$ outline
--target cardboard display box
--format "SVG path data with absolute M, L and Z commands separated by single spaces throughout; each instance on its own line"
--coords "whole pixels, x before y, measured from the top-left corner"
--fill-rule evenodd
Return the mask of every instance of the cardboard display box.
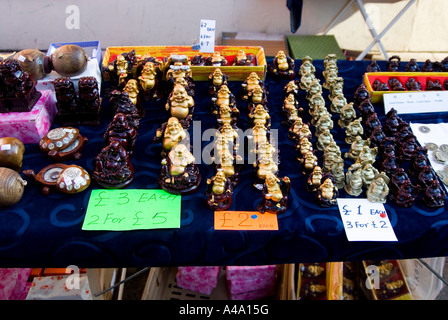
M 298 271 L 296 293 L 297 300 L 339 300 L 343 299 L 343 264 L 340 262 L 329 262 L 327 263 L 300 263 L 298 266 Z M 314 273 L 315 268 L 320 268 L 319 273 Z
M 55 50 L 64 45 L 73 44 L 73 45 L 77 45 L 84 49 L 84 50 L 89 57 L 96 60 L 99 68 L 101 67 L 102 59 L 102 51 L 100 41 L 85 41 L 81 42 L 67 42 L 51 43 L 47 51 L 46 56 L 50 56 Z
M 361 274 L 363 283 L 369 280 L 372 282 L 372 288 L 370 289 L 365 286 L 361 286 L 368 299 L 377 300 L 413 300 L 413 297 L 402 268 L 398 260 L 368 261 L 362 261 L 362 266 L 365 271 Z M 368 268 L 370 266 L 377 266 L 379 273 L 379 281 L 378 288 L 375 288 L 373 281 L 374 278 L 371 279 L 367 278 L 371 275 Z
M 239 50 L 244 50 L 247 55 L 254 54 L 254 66 L 232 66 L 230 65 L 219 67 L 223 73 L 229 76 L 229 81 L 244 81 L 251 72 L 256 72 L 260 79 L 264 80 L 267 69 L 267 65 L 263 47 L 257 46 L 215 46 L 215 52 L 218 52 L 227 59 L 228 63 L 231 64 L 236 55 Z M 170 54 L 185 55 L 191 59 L 197 55 L 201 55 L 205 58 L 212 55 L 209 53 L 204 53 L 197 51 L 193 51 L 192 46 L 122 46 L 120 47 L 107 47 L 103 59 L 102 66 L 103 76 L 108 68 L 109 63 L 113 63 L 117 55 L 135 50 L 136 56 L 142 56 L 148 54 L 158 59 L 169 58 Z M 215 66 L 198 66 L 192 65 L 191 69 L 194 81 L 207 81 L 209 76 L 216 68 Z M 104 75 L 104 81 L 107 81 L 107 77 Z
M 284 51 L 289 56 L 288 48 L 285 35 L 275 35 L 255 33 L 224 32 L 223 31 L 221 38 L 221 44 L 228 46 L 262 46 L 266 57 L 274 58 L 280 50 Z

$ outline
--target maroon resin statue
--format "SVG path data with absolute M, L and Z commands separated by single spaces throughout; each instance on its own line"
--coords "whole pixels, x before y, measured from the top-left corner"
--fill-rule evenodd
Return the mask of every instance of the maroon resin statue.
M 132 114 L 140 118 L 140 114 L 138 109 L 136 105 L 132 103 L 127 92 L 122 92 L 117 90 L 113 90 L 111 94 L 109 102 L 111 110 L 112 110 L 113 114 L 119 113 Z
M 36 90 L 36 81 L 31 79 L 28 73 L 22 70 L 18 61 L 14 59 L 9 58 L 0 62 L 0 112 L 26 112 L 31 110 L 41 96 L 42 94 Z
M 397 193 L 394 197 L 394 201 L 398 206 L 406 208 L 410 208 L 414 203 L 420 191 L 420 186 L 414 186 L 410 180 L 407 180 L 399 187 Z
M 422 199 L 426 206 L 430 208 L 439 208 L 444 207 L 445 203 L 446 195 L 446 193 L 441 185 L 438 180 L 433 180 L 425 189 L 423 194 Z
M 85 125 L 99 125 L 100 121 L 100 117 L 101 99 L 99 92 L 99 87 L 98 82 L 95 77 L 87 76 L 89 77 L 80 77 L 78 84 L 78 100 L 79 104 L 78 111 L 78 115 L 80 124 Z
M 133 181 L 134 175 L 134 170 L 128 153 L 119 141 L 112 141 L 109 145 L 102 149 L 99 155 L 95 159 L 95 164 L 92 178 L 101 186 L 107 188 L 125 188 Z
M 56 99 L 56 103 L 58 110 L 58 120 L 61 124 L 66 125 L 79 125 L 78 118 L 76 115 L 78 108 L 78 99 L 75 88 L 74 84 L 69 77 L 58 77 L 54 82 L 54 86 Z
M 125 114 L 121 113 L 117 113 L 109 124 L 107 129 L 104 135 L 104 139 L 108 145 L 109 144 L 114 141 L 118 141 L 126 150 L 129 154 L 131 156 L 133 152 L 137 136 L 137 131 L 134 127 L 129 124 Z

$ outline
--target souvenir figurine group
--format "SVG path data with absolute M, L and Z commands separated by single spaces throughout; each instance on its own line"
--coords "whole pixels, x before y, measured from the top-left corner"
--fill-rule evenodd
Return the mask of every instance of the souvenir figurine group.
M 284 88 L 284 100 L 282 110 L 286 119 L 283 123 L 289 127 L 288 137 L 294 144 L 298 161 L 303 175 L 307 176 L 306 189 L 314 194 L 318 205 L 325 207 L 335 206 L 341 189 L 349 196 L 358 197 L 364 194 L 369 201 L 384 203 L 389 200 L 394 201 L 398 206 L 411 207 L 419 196 L 425 205 L 431 208 L 444 206 L 445 192 L 431 168 L 427 156 L 427 150 L 419 145 L 408 123 L 399 118 L 394 109 L 388 112 L 383 123 L 375 111 L 369 92 L 364 84 L 359 86 L 353 96 L 353 101 L 348 102 L 344 95 L 344 79 L 339 77 L 336 56 L 329 54 L 325 59 L 322 75 L 325 81 L 322 85 L 315 75 L 315 68 L 310 57 L 304 57 L 298 71 L 299 79 L 289 81 Z M 344 147 L 348 146 L 348 150 L 343 155 L 333 136 L 336 124 L 345 134 Z M 306 91 L 310 121 L 305 123 L 303 110 L 298 98 L 300 90 Z M 329 90 L 328 97 L 323 96 L 323 89 Z M 344 168 L 346 161 L 353 162 L 348 168 Z
M 250 154 L 256 174 L 256 179 L 255 186 L 262 191 L 262 201 L 258 204 L 257 208 L 259 212 L 281 213 L 285 212 L 287 208 L 291 182 L 288 177 L 279 177 L 279 151 L 270 135 L 271 119 L 268 106 L 268 92 L 263 81 L 260 80 L 255 73 L 251 73 L 243 83 L 241 87 L 241 98 L 248 103 L 249 119 L 252 127 L 250 128 L 251 134 L 249 138 L 249 144 Z
M 142 105 L 142 99 L 144 99 L 143 90 L 138 81 L 132 77 L 132 72 L 133 66 L 136 60 L 135 53 L 130 53 L 117 56 L 114 62 L 113 69 L 117 71 L 117 85 L 109 96 L 109 102 L 112 118 L 103 135 L 105 146 L 96 157 L 92 177 L 97 184 L 105 188 L 126 188 L 132 183 L 135 173 L 131 160 L 139 133 L 140 121 L 145 115 L 145 111 Z M 142 68 L 139 72 L 144 72 Z
M 217 129 L 211 158 L 215 173 L 212 177 L 207 179 L 206 194 L 206 201 L 207 207 L 211 210 L 228 210 L 232 204 L 234 189 L 239 183 L 240 179 L 239 177 L 242 166 L 242 158 L 239 152 L 239 133 L 238 122 L 240 114 L 237 99 L 228 86 L 228 77 L 218 66 L 213 72 L 209 74 L 208 87 L 208 93 L 210 97 L 210 114 L 215 117 Z
M 388 72 L 396 72 L 400 71 L 409 72 L 448 72 L 448 56 L 440 61 L 431 61 L 430 59 L 426 59 L 422 65 L 420 65 L 415 58 L 411 58 L 407 63 L 402 64 L 401 57 L 397 55 L 393 55 L 388 59 L 386 68 Z M 381 69 L 376 61 L 373 61 L 367 66 L 366 71 L 370 73 L 375 72 L 381 72 Z
M 168 114 L 168 120 L 160 128 L 156 130 L 156 134 L 152 140 L 156 143 L 162 143 L 162 149 L 161 172 L 159 176 L 159 186 L 167 192 L 175 194 L 187 194 L 196 191 L 200 184 L 202 179 L 200 172 L 195 159 L 191 151 L 191 146 L 188 137 L 188 132 L 193 116 L 195 104 L 194 97 L 194 84 L 191 69 L 191 62 L 184 56 L 172 55 L 171 64 L 167 63 L 166 77 L 169 89 L 171 88 L 165 104 L 165 108 Z
M 134 178 L 135 173 L 131 160 L 139 130 L 140 118 L 140 114 L 138 108 L 130 97 L 128 92 L 124 88 L 122 92 L 115 90 L 110 99 L 113 115 L 112 119 L 103 135 L 105 146 L 96 157 L 92 176 L 97 184 L 105 188 L 124 188 L 130 185 Z
M 106 69 L 112 86 L 107 95 L 112 118 L 103 135 L 105 145 L 94 160 L 92 179 L 100 186 L 106 188 L 126 188 L 132 183 L 135 173 L 131 160 L 136 151 L 136 143 L 142 119 L 146 116 L 144 101 L 163 101 L 167 118 L 156 131 L 152 141 L 161 145 L 161 168 L 158 180 L 159 187 L 172 194 L 188 194 L 196 191 L 203 180 L 190 144 L 188 131 L 192 123 L 195 109 L 195 89 L 191 66 L 196 65 L 215 67 L 208 77 L 206 92 L 210 98 L 209 112 L 216 120 L 216 134 L 211 157 L 214 174 L 206 180 L 206 206 L 211 210 L 227 210 L 231 207 L 235 188 L 239 185 L 244 161 L 240 149 L 244 141 L 239 126 L 241 115 L 241 105 L 245 105 L 250 132 L 248 150 L 248 157 L 254 169 L 254 186 L 262 193 L 256 211 L 281 214 L 287 210 L 291 183 L 287 176 L 281 177 L 278 145 L 271 138 L 272 117 L 268 105 L 269 92 L 266 85 L 256 72 L 250 72 L 241 84 L 240 91 L 236 96 L 230 89 L 229 78 L 220 67 L 227 66 L 253 66 L 256 58 L 240 50 L 230 59 L 216 52 L 207 57 L 197 54 L 193 58 L 174 53 L 167 57 L 154 57 L 149 54 L 138 56 L 134 50 L 116 56 Z M 295 60 L 279 50 L 267 70 L 276 81 L 284 81 L 281 110 L 283 118 L 282 124 L 288 128 L 288 138 L 294 145 L 299 172 L 305 177 L 305 186 L 320 207 L 334 207 L 341 192 L 350 197 L 365 196 L 369 201 L 383 203 L 390 201 L 401 207 L 409 208 L 419 199 L 429 208 L 444 207 L 446 194 L 437 174 L 430 165 L 427 148 L 420 146 L 408 123 L 400 118 L 392 108 L 382 120 L 375 111 L 369 92 L 364 84 L 359 85 L 350 102 L 344 95 L 344 80 L 339 74 L 336 54 L 328 54 L 323 62 L 322 77 L 317 77 L 312 57 L 305 56 L 296 70 Z M 81 77 L 77 84 L 68 76 L 61 76 L 54 81 L 58 120 L 64 127 L 41 140 L 40 148 L 55 160 L 79 159 L 86 139 L 70 126 L 83 125 L 99 125 L 101 101 L 97 79 L 93 77 Z M 7 113 L 15 109 L 29 110 L 31 102 L 37 99 L 35 82 L 15 59 L 0 61 L 0 109 Z M 386 84 L 378 80 L 373 83 L 374 90 L 422 90 L 422 84 L 416 76 L 404 83 L 392 78 Z M 414 58 L 405 65 L 405 71 L 414 72 L 440 69 L 447 65 L 446 61 L 435 64 L 428 60 L 421 67 Z M 401 59 L 396 55 L 388 60 L 387 69 L 391 72 L 399 70 Z M 443 84 L 435 80 L 427 84 L 426 90 L 444 90 Z M 367 67 L 369 73 L 381 71 L 377 63 L 373 62 Z M 338 130 L 343 133 L 342 140 L 336 140 L 334 134 Z M 66 144 L 72 148 L 70 154 L 64 153 Z M 304 96 L 307 103 L 299 102 Z M 341 147 L 347 149 L 342 154 Z M 56 169 L 60 172 L 66 167 Z
M 101 99 L 99 92 L 99 86 L 95 77 L 88 76 L 84 77 L 81 77 L 78 82 L 78 91 L 77 93 L 73 80 L 69 77 L 60 77 L 54 80 L 54 87 L 58 112 L 57 120 L 64 126 L 93 125 L 99 125 L 100 121 Z
M 337 98 L 344 102 L 342 78 L 339 78 L 335 55 L 328 55 L 324 61 L 325 69 L 323 73 L 325 80 L 325 86 L 320 83 L 320 79 L 316 76 L 312 58 L 308 56 L 303 58 L 298 73 L 300 80 L 292 80 L 284 87 L 285 98 L 283 106 L 283 110 L 288 118 L 287 124 L 289 128 L 288 137 L 294 144 L 298 161 L 302 174 L 307 177 L 306 189 L 313 194 L 316 202 L 323 207 L 329 207 L 337 205 L 337 199 L 340 189 L 344 187 L 344 163 L 339 146 L 337 145 L 333 136 L 334 121 L 331 113 L 339 113 L 343 106 L 333 107 L 333 103 L 331 108 L 326 108 L 326 100 L 323 94 L 323 89 L 329 89 L 330 93 L 328 99 L 335 102 Z M 305 115 L 302 107 L 298 107 L 298 94 L 299 90 L 305 91 L 308 104 L 308 114 L 311 119 L 310 123 L 302 121 Z M 285 105 L 292 105 L 291 101 L 293 97 L 297 111 L 292 112 L 286 112 Z M 291 115 L 295 113 L 300 114 L 290 122 Z M 318 157 L 319 152 L 323 154 L 322 159 Z
M 236 96 L 230 91 L 227 81 L 228 77 L 217 67 L 209 76 L 208 91 L 211 97 L 211 114 L 216 117 L 217 134 L 213 154 L 213 164 L 215 168 L 215 175 L 207 181 L 207 206 L 213 210 L 226 210 L 231 206 L 234 189 L 240 181 L 239 177 L 243 159 L 240 153 L 240 138 L 238 124 L 240 113 Z M 278 169 L 277 149 L 270 143 L 269 129 L 271 124 L 271 120 L 267 104 L 268 93 L 263 82 L 256 73 L 252 71 L 242 84 L 238 98 L 247 104 L 248 117 L 251 124 L 251 133 L 249 137 L 249 160 L 253 160 L 253 164 L 257 181 L 255 185 L 262 191 L 262 200 L 256 208 L 260 212 L 282 213 L 287 210 L 290 183 L 287 177 L 281 179 L 277 177 Z
M 346 153 L 345 157 L 355 160 L 354 164 L 348 168 L 345 189 L 349 195 L 358 196 L 363 187 L 366 191 L 367 199 L 373 202 L 380 202 L 384 203 L 388 200 L 394 201 L 399 207 L 410 208 L 419 198 L 424 205 L 430 208 L 439 208 L 445 205 L 446 194 L 429 162 L 428 151 L 425 147 L 420 146 L 408 123 L 398 116 L 396 110 L 392 108 L 387 112 L 383 124 L 379 119 L 373 107 L 367 88 L 363 84 L 358 87 L 354 95 L 354 107 L 360 115 L 361 123 L 363 127 L 363 133 L 357 136 L 351 144 L 350 151 Z
M 387 64 L 387 71 L 391 73 L 386 80 L 384 77 L 373 80 L 372 85 L 372 90 L 377 91 L 439 91 L 448 89 L 448 79 L 444 77 L 436 79 L 439 76 L 428 75 L 414 75 L 415 73 L 424 72 L 448 72 L 448 57 L 447 57 L 441 61 L 432 62 L 430 59 L 426 59 L 424 63 L 420 65 L 415 58 L 411 58 L 407 63 L 402 63 L 401 59 L 397 54 L 388 59 Z M 381 72 L 381 69 L 377 62 L 373 61 L 367 68 L 366 71 L 370 73 Z M 396 76 L 392 73 L 401 71 L 408 72 L 413 72 L 413 75 L 401 77 Z

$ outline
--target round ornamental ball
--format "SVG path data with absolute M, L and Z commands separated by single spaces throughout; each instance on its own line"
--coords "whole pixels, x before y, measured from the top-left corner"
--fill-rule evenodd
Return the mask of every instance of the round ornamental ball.
M 20 201 L 23 195 L 25 186 L 26 186 L 27 182 L 26 180 L 23 180 L 19 173 L 9 168 L 4 167 L 0 167 L 0 207 L 6 207 L 11 206 L 15 204 Z
M 53 70 L 63 76 L 69 77 L 78 75 L 84 72 L 87 67 L 87 64 L 89 59 L 83 48 L 77 45 L 69 44 L 60 47 L 55 50 L 50 56 L 51 65 Z
M 46 72 L 44 67 L 47 58 L 44 53 L 37 49 L 24 49 L 15 54 L 13 58 L 18 61 L 23 71 L 26 71 L 30 76 L 32 80 L 38 80 L 44 78 L 47 73 Z
M 25 152 L 25 147 L 21 140 L 13 137 L 2 137 L 0 140 L 0 167 L 5 167 L 10 168 L 18 172 L 22 167 L 23 156 Z

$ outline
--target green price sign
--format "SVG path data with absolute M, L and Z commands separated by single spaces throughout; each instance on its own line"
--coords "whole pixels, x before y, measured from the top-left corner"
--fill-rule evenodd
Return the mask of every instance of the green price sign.
M 81 230 L 112 231 L 122 231 L 144 229 L 153 229 L 180 228 L 181 202 L 181 196 L 168 193 L 164 190 L 136 189 L 98 189 L 92 191 L 90 197 L 83 225 Z

